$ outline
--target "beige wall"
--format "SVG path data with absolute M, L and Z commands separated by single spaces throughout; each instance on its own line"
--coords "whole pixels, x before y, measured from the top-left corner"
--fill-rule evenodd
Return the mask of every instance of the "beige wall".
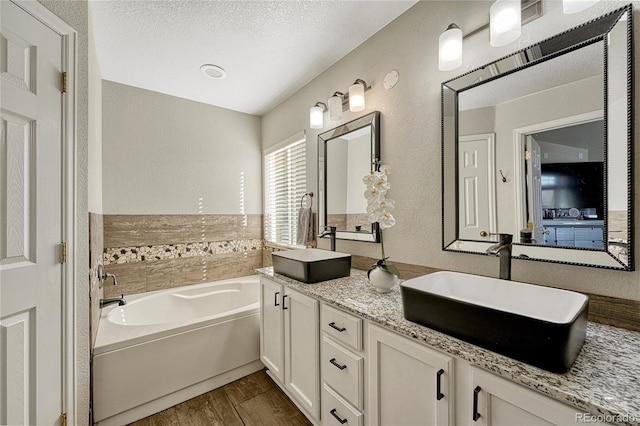
M 412 8 L 263 117 L 262 139 L 265 149 L 299 130 L 307 130 L 307 162 L 312 165 L 317 163 L 317 134 L 374 110 L 381 111 L 381 141 L 382 161 L 392 167 L 390 198 L 396 200 L 396 226 L 384 231 L 385 253 L 398 262 L 497 276 L 499 259 L 441 251 L 441 212 L 440 83 L 504 56 L 518 49 L 556 34 L 625 4 L 619 1 L 606 1 L 576 15 L 563 15 L 560 1 L 544 1 L 545 13 L 543 17 L 523 27 L 522 38 L 502 48 L 489 47 L 488 29 L 465 40 L 463 67 L 450 72 L 438 71 L 437 48 L 439 35 L 450 22 L 455 22 L 465 31 L 470 31 L 486 23 L 491 1 L 421 1 Z M 620 272 L 573 266 L 514 260 L 512 279 L 640 301 L 640 272 Z M 346 112 L 341 122 L 328 122 L 322 130 L 311 130 L 308 125 L 308 110 L 316 101 L 324 101 L 336 90 L 344 91 L 355 78 L 362 78 L 373 87 L 366 93 L 367 109 L 357 114 Z M 338 240 L 337 250 L 363 256 L 380 257 L 380 247 L 376 244 Z M 398 85 L 390 90 L 385 90 L 382 83 L 386 73 L 393 69 L 399 70 L 400 78 Z M 309 190 L 317 190 L 317 169 L 309 166 L 307 179 Z M 640 182 L 640 167 L 635 166 L 634 178 Z M 636 233 L 635 251 L 640 251 L 640 239 Z M 635 164 L 640 164 L 640 151 L 636 150 Z M 321 248 L 328 248 L 328 242 L 322 240 L 318 243 Z M 640 212 L 640 197 L 636 197 L 635 208 Z M 640 30 L 640 26 L 635 25 L 635 36 Z M 636 10 L 640 2 L 633 2 Z M 636 65 L 636 77 L 640 71 Z
M 262 154 L 260 139 L 260 117 L 255 116 L 108 81 L 103 81 L 103 214 L 262 214 L 262 189 L 261 182 Z
M 88 130 L 88 45 L 89 41 L 88 28 L 88 6 L 86 1 L 38 0 L 46 7 L 76 30 L 78 35 L 77 41 L 76 132 L 76 148 L 75 157 L 77 170 L 76 181 L 77 188 L 76 209 L 75 274 L 75 292 L 76 364 L 74 375 L 76 382 L 76 416 L 75 423 L 79 425 L 88 424 L 89 420 L 89 288 L 88 276 L 89 254 L 88 219 L 88 191 L 87 180 L 89 135 Z

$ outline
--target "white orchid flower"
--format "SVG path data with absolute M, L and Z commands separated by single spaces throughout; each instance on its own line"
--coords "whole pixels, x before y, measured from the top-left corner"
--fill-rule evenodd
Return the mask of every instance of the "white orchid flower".
M 384 194 L 379 189 L 374 186 L 375 187 L 368 188 L 364 193 L 364 195 L 368 202 L 378 201 Z
M 386 165 L 384 165 L 380 167 L 379 171 L 385 175 L 385 176 L 389 176 L 391 173 L 391 171 L 390 166 Z
M 374 172 L 372 170 L 369 174 L 365 175 L 362 179 L 363 183 L 368 186 L 372 184 L 375 178 Z
M 387 211 L 386 211 L 381 214 L 379 219 L 378 220 L 379 225 L 381 229 L 386 229 L 391 227 L 395 225 L 395 219 L 391 213 Z

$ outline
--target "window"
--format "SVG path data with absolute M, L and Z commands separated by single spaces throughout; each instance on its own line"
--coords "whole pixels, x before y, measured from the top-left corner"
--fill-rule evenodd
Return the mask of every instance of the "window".
M 295 245 L 297 234 L 297 218 L 301 200 L 306 191 L 306 139 L 303 131 L 289 138 L 270 150 L 265 151 L 264 162 L 264 232 L 266 242 L 287 245 Z

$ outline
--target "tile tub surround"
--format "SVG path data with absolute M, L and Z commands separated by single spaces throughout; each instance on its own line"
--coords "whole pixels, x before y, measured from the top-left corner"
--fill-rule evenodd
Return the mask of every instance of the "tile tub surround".
M 100 315 L 100 311 L 99 300 L 103 297 L 103 293 L 98 276 L 98 266 L 103 263 L 103 239 L 104 235 L 103 228 L 103 215 L 89 212 L 89 246 L 90 258 L 89 285 L 90 315 L 89 319 L 90 329 L 90 347 L 92 351 L 95 345 Z
M 617 416 L 623 420 L 618 424 L 640 426 L 640 362 L 638 352 L 640 345 L 640 333 L 595 323 L 589 321 L 585 344 L 569 372 L 565 374 L 555 374 L 503 356 L 408 321 L 404 319 L 400 291 L 397 285 L 387 294 L 379 294 L 368 284 L 365 271 L 353 269 L 350 277 L 313 284 L 305 284 L 274 273 L 272 268 L 261 268 L 258 273 L 304 294 L 311 296 L 421 342 L 462 359 L 512 381 L 538 391 L 555 399 L 590 413 Z
M 106 271 L 115 274 L 118 279 L 118 287 L 108 282 L 104 289 L 105 297 L 138 293 L 254 274 L 254 269 L 262 266 L 263 241 L 262 236 L 262 215 L 104 215 L 104 248 L 103 259 Z

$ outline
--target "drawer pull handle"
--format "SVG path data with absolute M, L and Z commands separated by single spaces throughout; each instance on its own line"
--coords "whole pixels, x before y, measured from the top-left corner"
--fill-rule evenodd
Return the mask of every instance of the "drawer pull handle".
M 474 390 L 473 401 L 473 421 L 476 422 L 481 416 L 478 412 L 478 395 L 481 390 L 481 386 L 477 386 Z
M 280 304 L 278 302 L 278 295 L 281 293 L 279 292 L 275 292 L 274 297 L 274 306 L 279 306 Z
M 446 372 L 442 369 L 441 369 L 437 372 L 436 389 L 436 393 L 437 399 L 438 401 L 444 398 L 445 395 L 441 392 L 441 379 L 442 375 Z
M 287 295 L 283 295 L 282 298 L 282 308 L 283 310 L 287 310 L 288 309 L 285 305 L 285 298 L 289 296 Z
M 341 370 L 343 370 L 347 368 L 347 366 L 345 365 L 341 365 L 337 363 L 335 358 L 332 358 L 329 362 Z
M 329 322 L 329 326 L 340 332 L 342 332 L 346 331 L 346 328 L 336 326 L 335 322 L 331 322 L 330 324 Z
M 336 413 L 337 411 L 335 408 L 331 410 L 330 413 L 340 424 L 344 424 L 348 421 L 345 417 L 345 419 L 340 418 Z

